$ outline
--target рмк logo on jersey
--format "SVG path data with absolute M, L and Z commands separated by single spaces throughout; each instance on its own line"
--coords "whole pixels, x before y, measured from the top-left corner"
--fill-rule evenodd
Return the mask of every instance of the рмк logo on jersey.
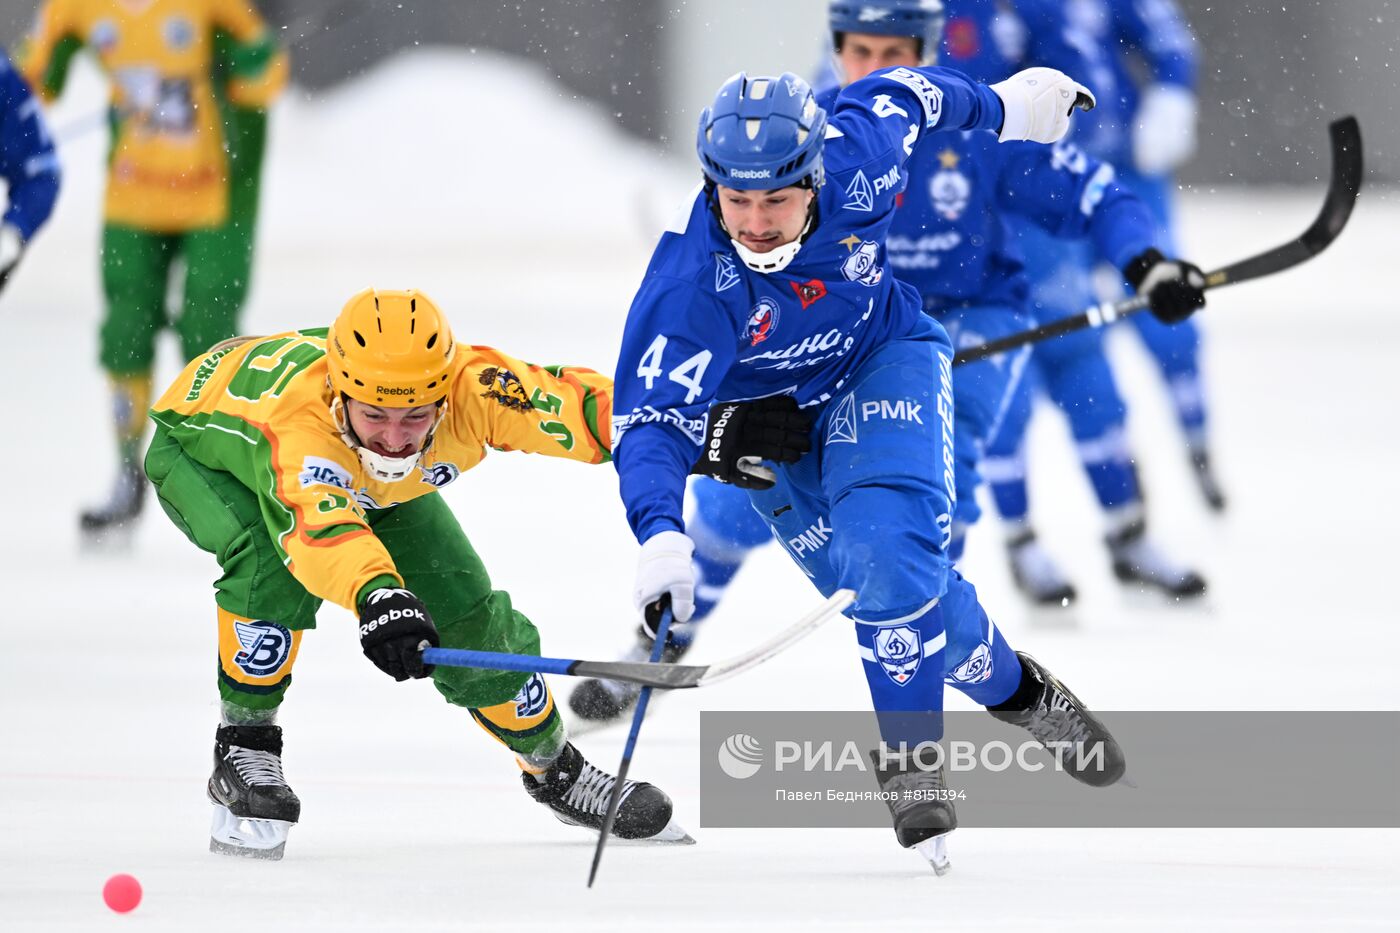
M 778 304 L 774 299 L 767 297 L 762 297 L 752 309 L 748 317 L 744 331 L 744 337 L 749 340 L 751 346 L 755 346 L 769 338 L 775 330 L 779 321 L 780 311 Z
M 234 655 L 233 662 L 248 675 L 254 677 L 266 677 L 275 673 L 288 659 L 292 645 L 291 632 L 284 627 L 268 621 L 234 622 L 233 628 L 242 650 Z

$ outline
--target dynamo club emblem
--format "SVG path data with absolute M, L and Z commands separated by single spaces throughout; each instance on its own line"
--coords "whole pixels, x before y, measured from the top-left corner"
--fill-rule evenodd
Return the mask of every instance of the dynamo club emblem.
M 883 269 L 878 263 L 878 246 L 874 241 L 866 240 L 853 250 L 843 263 L 841 269 L 843 275 L 847 280 L 869 287 L 875 287 L 882 279 Z
M 916 630 L 908 626 L 880 628 L 874 637 L 874 657 L 894 683 L 900 686 L 906 685 L 916 673 L 922 661 L 921 638 Z
M 233 662 L 248 675 L 254 677 L 267 677 L 275 673 L 288 659 L 292 644 L 291 632 L 284 627 L 268 621 L 234 622 L 233 628 L 242 650 L 234 655 Z
M 751 310 L 744 329 L 744 337 L 749 340 L 751 347 L 768 340 L 778 325 L 780 310 L 776 301 L 768 297 L 762 297 Z
M 993 668 L 990 646 L 985 642 L 981 642 L 964 662 L 950 672 L 949 681 L 967 685 L 982 683 L 988 680 L 991 676 Z

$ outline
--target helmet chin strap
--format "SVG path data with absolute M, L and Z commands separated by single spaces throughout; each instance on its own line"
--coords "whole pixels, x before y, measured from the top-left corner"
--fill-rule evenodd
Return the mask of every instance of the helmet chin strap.
M 397 482 L 407 477 L 417 465 L 422 456 L 431 446 L 437 429 L 445 416 L 448 404 L 445 398 L 439 406 L 437 417 L 419 450 L 405 457 L 390 457 L 379 454 L 363 445 L 350 425 L 343 397 L 337 396 L 331 400 L 330 408 L 333 421 L 344 443 L 355 452 L 368 473 L 378 481 L 388 483 Z
M 731 236 L 731 243 L 740 259 L 750 270 L 763 274 L 767 274 L 782 271 L 791 263 L 815 228 L 817 220 L 817 194 L 813 192 L 803 229 L 795 239 L 764 253 L 755 252 Z M 721 217 L 721 228 L 728 234 Z

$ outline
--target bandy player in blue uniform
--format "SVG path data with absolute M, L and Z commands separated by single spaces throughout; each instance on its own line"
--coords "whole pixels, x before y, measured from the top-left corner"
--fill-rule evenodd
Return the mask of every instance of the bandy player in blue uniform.
M 1140 201 L 1113 183 L 1113 170 L 1062 142 L 1053 149 L 1031 143 L 1002 143 L 984 130 L 942 134 L 917 146 L 889 187 L 900 190 L 886 243 L 890 270 L 919 293 L 923 310 L 942 323 L 956 349 L 977 345 L 1032 326 L 1025 310 L 1030 288 L 1014 236 L 1004 223 L 1012 217 L 1061 238 L 1089 237 L 1099 254 L 1118 267 L 1125 268 L 1154 247 L 1154 220 Z M 677 659 L 689 648 L 696 624 L 711 612 L 750 551 L 770 541 L 773 535 L 742 489 L 701 478 L 692 485 L 695 506 L 685 528 L 695 545 L 696 608 L 690 622 L 671 628 L 667 657 Z M 980 515 L 975 495 L 980 479 L 978 467 L 987 440 L 995 434 L 1029 353 L 1028 349 L 953 369 L 955 499 L 947 557 L 957 563 L 967 529 Z M 840 70 L 857 81 L 887 61 L 906 67 L 932 64 L 938 51 L 944 11 L 938 5 L 905 0 L 859 3 L 836 0 L 829 10 Z M 580 721 L 615 721 L 630 709 L 638 691 L 634 685 L 589 679 L 576 686 L 569 703 Z M 838 219 L 873 212 L 875 186 L 862 171 L 843 192 Z M 783 541 L 798 558 L 823 547 L 831 529 L 821 523 Z M 816 303 L 825 283 L 805 284 L 797 295 L 803 310 Z M 642 660 L 650 654 L 650 640 L 642 635 L 627 657 Z M 840 87 L 817 96 L 818 106 L 833 106 Z
M 58 194 L 60 178 L 59 166 L 51 138 L 45 126 L 38 102 L 4 53 L 0 50 L 0 177 L 6 181 L 8 204 L 0 220 L 0 292 L 14 272 L 28 244 L 50 215 Z
M 1125 582 L 1149 586 L 1177 598 L 1197 596 L 1206 590 L 1202 576 L 1170 558 L 1146 536 L 1146 511 L 1126 433 L 1126 408 L 1106 358 L 1102 331 L 1087 330 L 1036 347 L 1030 374 L 988 452 L 986 470 L 999 514 L 1007 521 L 1008 554 L 1018 585 L 1035 602 L 1056 605 L 1074 598 L 1074 588 L 1038 541 L 1029 519 L 1024 438 L 1030 416 L 1032 386 L 1038 383 L 1065 414 L 1090 483 L 1108 519 L 1106 539 L 1115 575 Z M 1063 8 L 1086 61 L 1086 79 L 1099 95 L 1099 108 L 1075 126 L 1074 141 L 1092 155 L 1116 165 L 1120 181 L 1152 208 L 1162 250 L 1174 252 L 1170 172 L 1191 156 L 1195 146 L 1195 49 L 1191 33 L 1171 0 L 1070 0 Z M 1205 400 L 1200 368 L 1200 331 L 1192 320 L 1169 325 L 1145 314 L 1130 319 L 1161 371 L 1187 443 L 1193 474 L 1208 505 L 1218 512 L 1225 502 L 1209 454 Z M 1032 229 L 1021 234 L 1035 288 L 1033 306 L 1039 320 L 1048 321 L 1075 314 L 1101 299 L 1121 296 L 1096 293 L 1092 272 L 1095 258 L 1087 248 L 1044 236 Z
M 859 595 L 849 614 L 887 748 L 875 758 L 884 787 L 942 788 L 942 771 L 924 771 L 900 747 L 941 737 L 941 720 L 926 716 L 914 730 L 895 714 L 941 711 L 945 675 L 971 699 L 1047 743 L 1072 732 L 1104 752 L 1105 766 L 1071 770 L 1079 780 L 1096 785 L 1116 782 L 1123 770 L 1122 750 L 1077 699 L 1037 662 L 1011 651 L 948 558 L 954 500 L 952 350 L 945 331 L 923 311 L 917 293 L 890 274 L 885 243 L 903 167 L 917 145 L 940 130 L 997 130 L 1000 140 L 1056 141 L 1067 130 L 1069 110 L 1085 89 L 1052 69 L 1032 69 L 987 88 L 944 68 L 882 69 L 845 89 L 827 113 L 798 76 L 732 77 L 701 116 L 697 145 L 705 181 L 685 213 L 663 234 L 629 313 L 615 378 L 614 455 L 628 520 L 641 545 L 633 597 L 650 622 L 667 602 L 680 623 L 694 611 L 693 545 L 681 519 L 686 475 L 728 428 L 725 401 L 787 395 L 813 415 L 813 451 L 795 464 L 776 466 L 776 484 L 750 490 L 754 507 L 783 542 L 807 535 L 820 545 L 792 556 L 824 594 L 848 586 Z M 957 824 L 951 802 L 895 795 L 891 806 L 898 841 L 945 866 L 942 838 Z M 869 210 L 844 209 L 863 179 L 869 191 Z

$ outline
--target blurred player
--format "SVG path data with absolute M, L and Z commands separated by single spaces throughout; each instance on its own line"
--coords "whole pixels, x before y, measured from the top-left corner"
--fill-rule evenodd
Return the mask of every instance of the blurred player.
M 8 203 L 0 221 L 0 293 L 14 273 L 26 249 L 38 230 L 49 218 L 57 197 L 60 181 L 59 164 L 42 113 L 26 82 L 14 69 L 5 53 L 0 50 L 0 177 L 6 182 Z
M 682 523 L 683 483 L 698 450 L 712 442 L 717 423 L 704 417 L 710 402 L 790 395 L 814 414 L 813 451 L 795 464 L 778 466 L 776 486 L 749 491 L 753 506 L 819 591 L 852 588 L 854 634 L 885 744 L 877 757 L 883 788 L 928 792 L 891 795 L 897 840 L 946 869 L 945 835 L 957 825 L 951 801 L 940 799 L 943 771 L 924 771 L 903 750 L 941 737 L 944 678 L 1000 719 L 1025 727 L 1042 743 L 1072 731 L 1107 756 L 1102 770 L 1070 769 L 1076 778 L 1093 786 L 1115 782 L 1123 771 L 1122 753 L 1104 728 L 1042 665 L 1011 650 L 978 603 L 975 589 L 949 564 L 954 500 L 952 350 L 947 333 L 922 310 L 919 294 L 889 273 L 885 242 L 906 160 L 919 145 L 936 146 L 947 130 L 996 130 L 999 139 L 1052 142 L 1063 136 L 1075 101 L 1092 101 L 1084 88 L 1052 69 L 1032 69 L 987 88 L 945 68 L 882 69 L 844 88 L 827 113 L 797 75 L 731 77 L 701 116 L 696 142 L 704 180 L 689 209 L 662 236 L 629 314 L 618 362 L 614 454 L 628 519 L 641 546 L 633 597 L 653 626 L 667 603 L 680 623 L 690 620 L 695 602 L 694 546 Z M 1148 290 L 1152 296 L 1190 287 L 1180 266 L 1165 264 Z
M 1154 246 L 1154 222 L 1143 204 L 1112 183 L 1113 170 L 1062 142 L 1053 149 L 1030 143 L 1000 143 L 988 132 L 948 133 L 915 148 L 898 179 L 899 194 L 887 241 L 889 264 L 897 276 L 920 292 L 923 310 L 941 322 L 957 350 L 1030 328 L 1026 306 L 1029 287 L 1018 248 L 1004 227 L 1010 219 L 1035 224 L 1060 240 L 1089 236 L 1099 254 L 1118 267 L 1128 266 Z M 692 486 L 695 507 L 685 526 L 695 545 L 696 587 L 695 611 L 688 624 L 672 628 L 666 655 L 675 660 L 689 648 L 696 624 L 710 615 L 750 551 L 773 537 L 742 489 L 700 478 Z M 937 4 L 904 0 L 859 3 L 837 0 L 829 9 L 838 70 L 854 82 L 887 65 L 911 68 L 934 63 L 942 34 L 943 9 Z M 981 453 L 1004 415 L 1029 349 L 953 369 L 956 507 L 953 512 L 948 558 L 959 560 L 967 529 L 981 515 L 976 500 Z M 582 721 L 613 722 L 630 709 L 639 691 L 635 684 L 587 679 L 570 694 L 570 708 Z M 873 209 L 869 178 L 847 192 L 842 214 Z M 626 657 L 635 661 L 650 656 L 650 640 L 643 632 Z M 803 308 L 820 300 L 819 289 L 808 287 L 798 295 Z M 831 106 L 840 88 L 818 95 L 818 105 Z M 787 541 L 788 547 L 805 551 L 814 542 L 800 538 Z M 959 44 L 969 46 L 969 25 L 962 20 Z M 995 10 L 987 3 L 980 26 L 985 29 Z
M 488 348 L 456 345 L 441 311 L 423 293 L 367 289 L 351 298 L 331 328 L 227 340 L 188 366 L 150 411 L 157 428 L 144 464 L 164 511 L 194 544 L 216 556 L 224 574 L 216 581 L 221 709 L 209 795 L 216 806 L 211 846 L 218 852 L 278 859 L 301 806 L 282 773 L 282 734 L 274 719 L 289 685 L 301 638 L 324 599 L 357 613 L 365 656 L 396 680 L 430 677 L 439 691 L 517 755 L 526 791 L 565 822 L 599 828 L 616 778 L 588 763 L 569 741 L 548 686 L 539 674 L 424 666 L 420 649 L 428 644 L 538 655 L 540 635 L 504 592 L 493 590 L 484 567 L 438 491 L 480 462 L 489 449 L 519 450 L 598 464 L 610 459 L 611 381 L 589 369 L 533 366 Z M 650 784 L 629 781 L 614 830 L 619 837 L 671 842 L 689 839 L 671 820 L 671 799 Z M 771 446 L 735 447 L 736 454 L 776 456 Z M 802 418 L 792 458 L 805 446 L 808 419 Z
M 25 73 L 45 100 L 61 94 L 73 55 L 87 45 L 111 81 L 112 142 L 104 210 L 102 277 L 107 310 L 100 334 L 100 362 L 110 379 L 118 456 L 118 475 L 108 500 L 82 514 L 81 527 L 91 533 L 126 524 L 139 515 L 146 490 L 139 462 L 157 333 L 168 324 L 177 331 L 186 361 L 236 333 L 238 317 L 248 290 L 267 107 L 286 83 L 289 62 L 248 0 L 163 0 L 157 3 L 133 3 L 122 0 L 46 0 L 20 62 Z M 176 258 L 183 262 L 183 282 L 174 286 L 172 271 Z M 181 308 L 171 320 L 170 294 L 182 294 Z
M 1207 586 L 1199 573 L 1174 561 L 1146 535 L 1146 509 L 1126 431 L 1126 408 L 1106 357 L 1102 331 L 1088 330 L 1039 345 L 1034 352 L 1031 373 L 988 453 L 987 473 L 999 513 L 1007 522 L 1008 555 L 1018 586 L 1035 602 L 1053 605 L 1074 599 L 1074 587 L 1040 544 L 1029 519 L 1024 438 L 1030 414 L 1032 385 L 1038 382 L 1065 413 L 1088 478 L 1108 520 L 1106 539 L 1115 576 L 1124 582 L 1151 587 L 1177 598 L 1200 595 Z M 1171 171 L 1190 157 L 1196 144 L 1195 53 L 1192 36 L 1170 0 L 1075 0 L 1064 7 L 1089 61 L 1088 81 L 1098 94 L 1101 106 L 1076 126 L 1075 141 L 1093 155 L 1119 166 L 1121 182 L 1151 207 L 1158 227 L 1157 243 L 1169 254 L 1175 251 L 1171 204 Z M 1147 314 L 1130 318 L 1162 372 L 1187 444 L 1194 475 L 1208 506 L 1219 511 L 1226 501 L 1214 473 L 1207 440 L 1205 397 L 1200 370 L 1200 332 L 1193 320 L 1169 326 Z M 1077 313 L 1098 301 L 1092 272 L 1095 258 L 1087 249 L 1027 229 L 1021 233 L 1035 287 L 1033 307 L 1042 323 Z M 1139 72 L 1151 77 L 1141 85 L 1133 76 Z

